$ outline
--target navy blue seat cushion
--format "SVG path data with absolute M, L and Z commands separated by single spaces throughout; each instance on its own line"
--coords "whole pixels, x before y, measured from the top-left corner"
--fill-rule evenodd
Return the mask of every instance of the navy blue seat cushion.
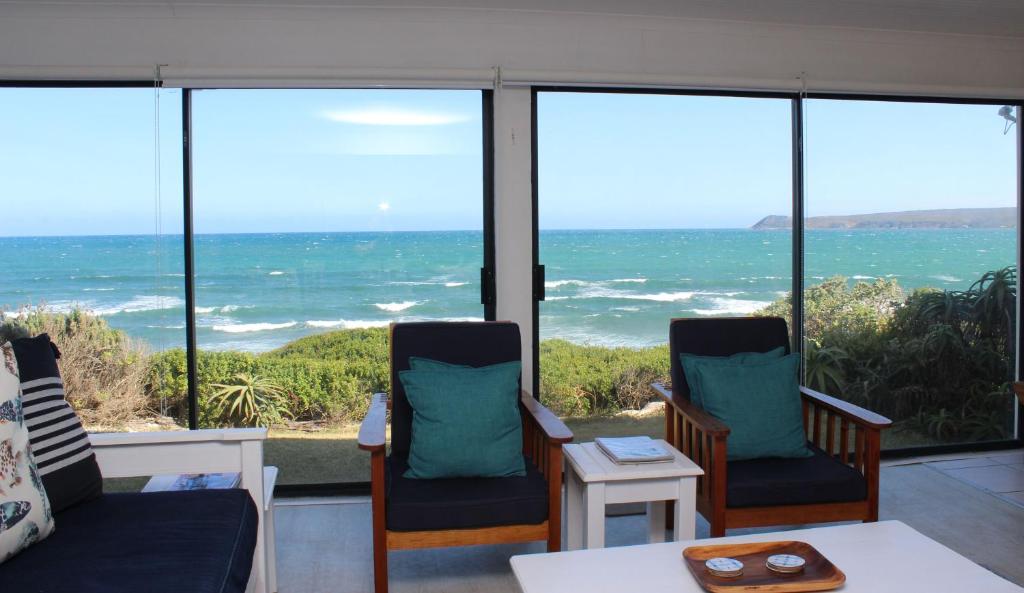
M 730 508 L 863 501 L 867 496 L 866 480 L 859 471 L 830 457 L 820 449 L 808 443 L 813 456 L 804 458 L 766 458 L 728 462 L 727 467 L 726 506 Z
M 106 494 L 94 500 L 77 505 L 55 516 L 57 529 L 49 538 L 0 565 L 0 589 L 8 591 L 48 593 L 244 593 L 248 581 L 257 537 L 258 516 L 256 506 L 245 489 Z
M 543 523 L 548 516 L 547 481 L 531 462 L 526 461 L 526 475 L 521 477 L 483 478 L 417 479 L 403 478 L 408 465 L 404 457 L 393 455 L 388 458 L 386 477 L 386 525 L 389 530 L 408 531 L 460 529 Z

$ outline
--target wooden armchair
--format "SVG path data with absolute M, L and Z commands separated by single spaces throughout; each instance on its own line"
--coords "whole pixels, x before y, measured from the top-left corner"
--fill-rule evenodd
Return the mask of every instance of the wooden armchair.
M 416 356 L 457 364 L 481 366 L 522 359 L 519 326 L 509 322 L 425 322 L 392 324 L 390 337 L 392 398 L 389 406 L 387 394 L 375 394 L 359 433 L 358 447 L 371 453 L 371 491 L 375 593 L 385 593 L 388 589 L 387 554 L 389 550 L 546 540 L 548 551 L 560 551 L 561 517 L 562 444 L 572 441 L 572 433 L 560 420 L 525 391 L 521 391 L 519 407 L 523 426 L 523 453 L 527 460 L 526 477 L 494 478 L 461 478 L 438 480 L 407 479 L 403 477 L 410 445 L 413 413 L 397 373 L 410 368 L 409 357 Z M 391 410 L 391 453 L 385 454 L 386 411 Z
M 803 422 L 814 456 L 800 459 L 763 459 L 727 461 L 729 427 L 689 401 L 690 392 L 679 357 L 681 353 L 709 356 L 726 356 L 741 352 L 765 352 L 782 346 L 789 354 L 789 335 L 783 318 L 728 318 L 673 319 L 670 326 L 671 390 L 658 383 L 651 386 L 666 402 L 666 440 L 698 464 L 705 472 L 697 484 L 697 511 L 709 521 L 711 537 L 723 536 L 728 528 L 852 520 L 871 522 L 878 520 L 880 431 L 892 424 L 889 419 L 836 398 L 802 387 Z M 737 394 L 737 397 L 756 397 L 756 394 Z

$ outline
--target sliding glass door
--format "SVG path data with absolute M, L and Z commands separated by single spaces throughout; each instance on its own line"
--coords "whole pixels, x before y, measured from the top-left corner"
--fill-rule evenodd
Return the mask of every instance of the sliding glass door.
M 806 379 L 810 385 L 891 417 L 896 423 L 883 442 L 885 449 L 1006 439 L 1014 437 L 1014 401 L 1008 386 L 1015 375 L 1016 343 L 1019 149 L 1012 122 L 1020 110 L 996 104 L 967 104 L 817 99 L 806 101 L 805 352 Z
M 185 328 L 181 146 L 181 90 L 115 87 L 66 86 L 60 87 L 0 87 L 0 263 L 0 341 L 47 332 L 63 354 L 60 363 L 66 395 L 89 431 L 162 430 L 188 426 L 185 382 L 166 382 L 158 362 L 167 352 L 184 347 Z
M 200 426 L 272 426 L 265 458 L 281 468 L 280 484 L 359 482 L 368 480 L 368 456 L 357 449 L 354 438 L 373 392 L 389 391 L 387 325 L 395 321 L 484 319 L 480 281 L 484 263 L 483 98 L 477 91 L 342 90 L 195 90 L 192 93 L 197 342 L 198 348 Z
M 760 314 L 790 315 L 787 295 L 792 286 L 791 231 L 787 216 L 791 209 L 791 100 L 784 98 L 704 96 L 664 94 L 539 91 L 536 96 L 538 189 L 537 193 L 538 259 L 545 266 L 544 298 L 539 304 L 540 400 L 570 421 L 579 441 L 616 434 L 664 435 L 664 417 L 648 386 L 654 380 L 668 381 L 668 329 L 671 318 Z

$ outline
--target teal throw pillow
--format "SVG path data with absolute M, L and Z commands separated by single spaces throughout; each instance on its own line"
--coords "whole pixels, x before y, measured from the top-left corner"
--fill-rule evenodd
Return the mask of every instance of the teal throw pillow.
M 526 475 L 522 452 L 522 430 L 519 409 L 519 380 L 522 363 L 515 361 L 477 368 L 458 366 L 425 359 L 410 362 L 415 368 L 398 373 L 413 412 L 412 433 L 406 478 L 429 479 L 464 477 L 505 477 Z
M 795 353 L 780 358 L 749 362 L 733 362 L 729 363 L 700 361 L 695 362 L 695 378 L 700 386 L 706 412 L 728 424 L 730 431 L 727 441 L 727 460 L 736 460 L 772 457 L 781 458 L 801 458 L 813 455 L 807 447 L 798 382 L 799 354 Z
M 736 363 L 757 362 L 781 358 L 785 353 L 785 347 L 779 347 L 767 352 L 743 352 L 728 356 L 719 357 L 709 356 L 700 356 L 691 354 L 681 353 L 680 357 L 686 381 L 690 389 L 690 401 L 697 406 L 703 408 L 703 397 L 698 383 L 692 379 L 696 372 L 694 365 L 697 361 L 730 364 Z

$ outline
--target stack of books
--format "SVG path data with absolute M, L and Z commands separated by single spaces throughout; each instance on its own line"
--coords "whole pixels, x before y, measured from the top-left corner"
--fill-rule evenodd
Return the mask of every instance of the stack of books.
M 620 464 L 652 463 L 672 461 L 675 457 L 659 443 L 647 436 L 638 436 L 634 437 L 597 437 L 595 441 L 596 447 L 600 450 L 614 462 Z

